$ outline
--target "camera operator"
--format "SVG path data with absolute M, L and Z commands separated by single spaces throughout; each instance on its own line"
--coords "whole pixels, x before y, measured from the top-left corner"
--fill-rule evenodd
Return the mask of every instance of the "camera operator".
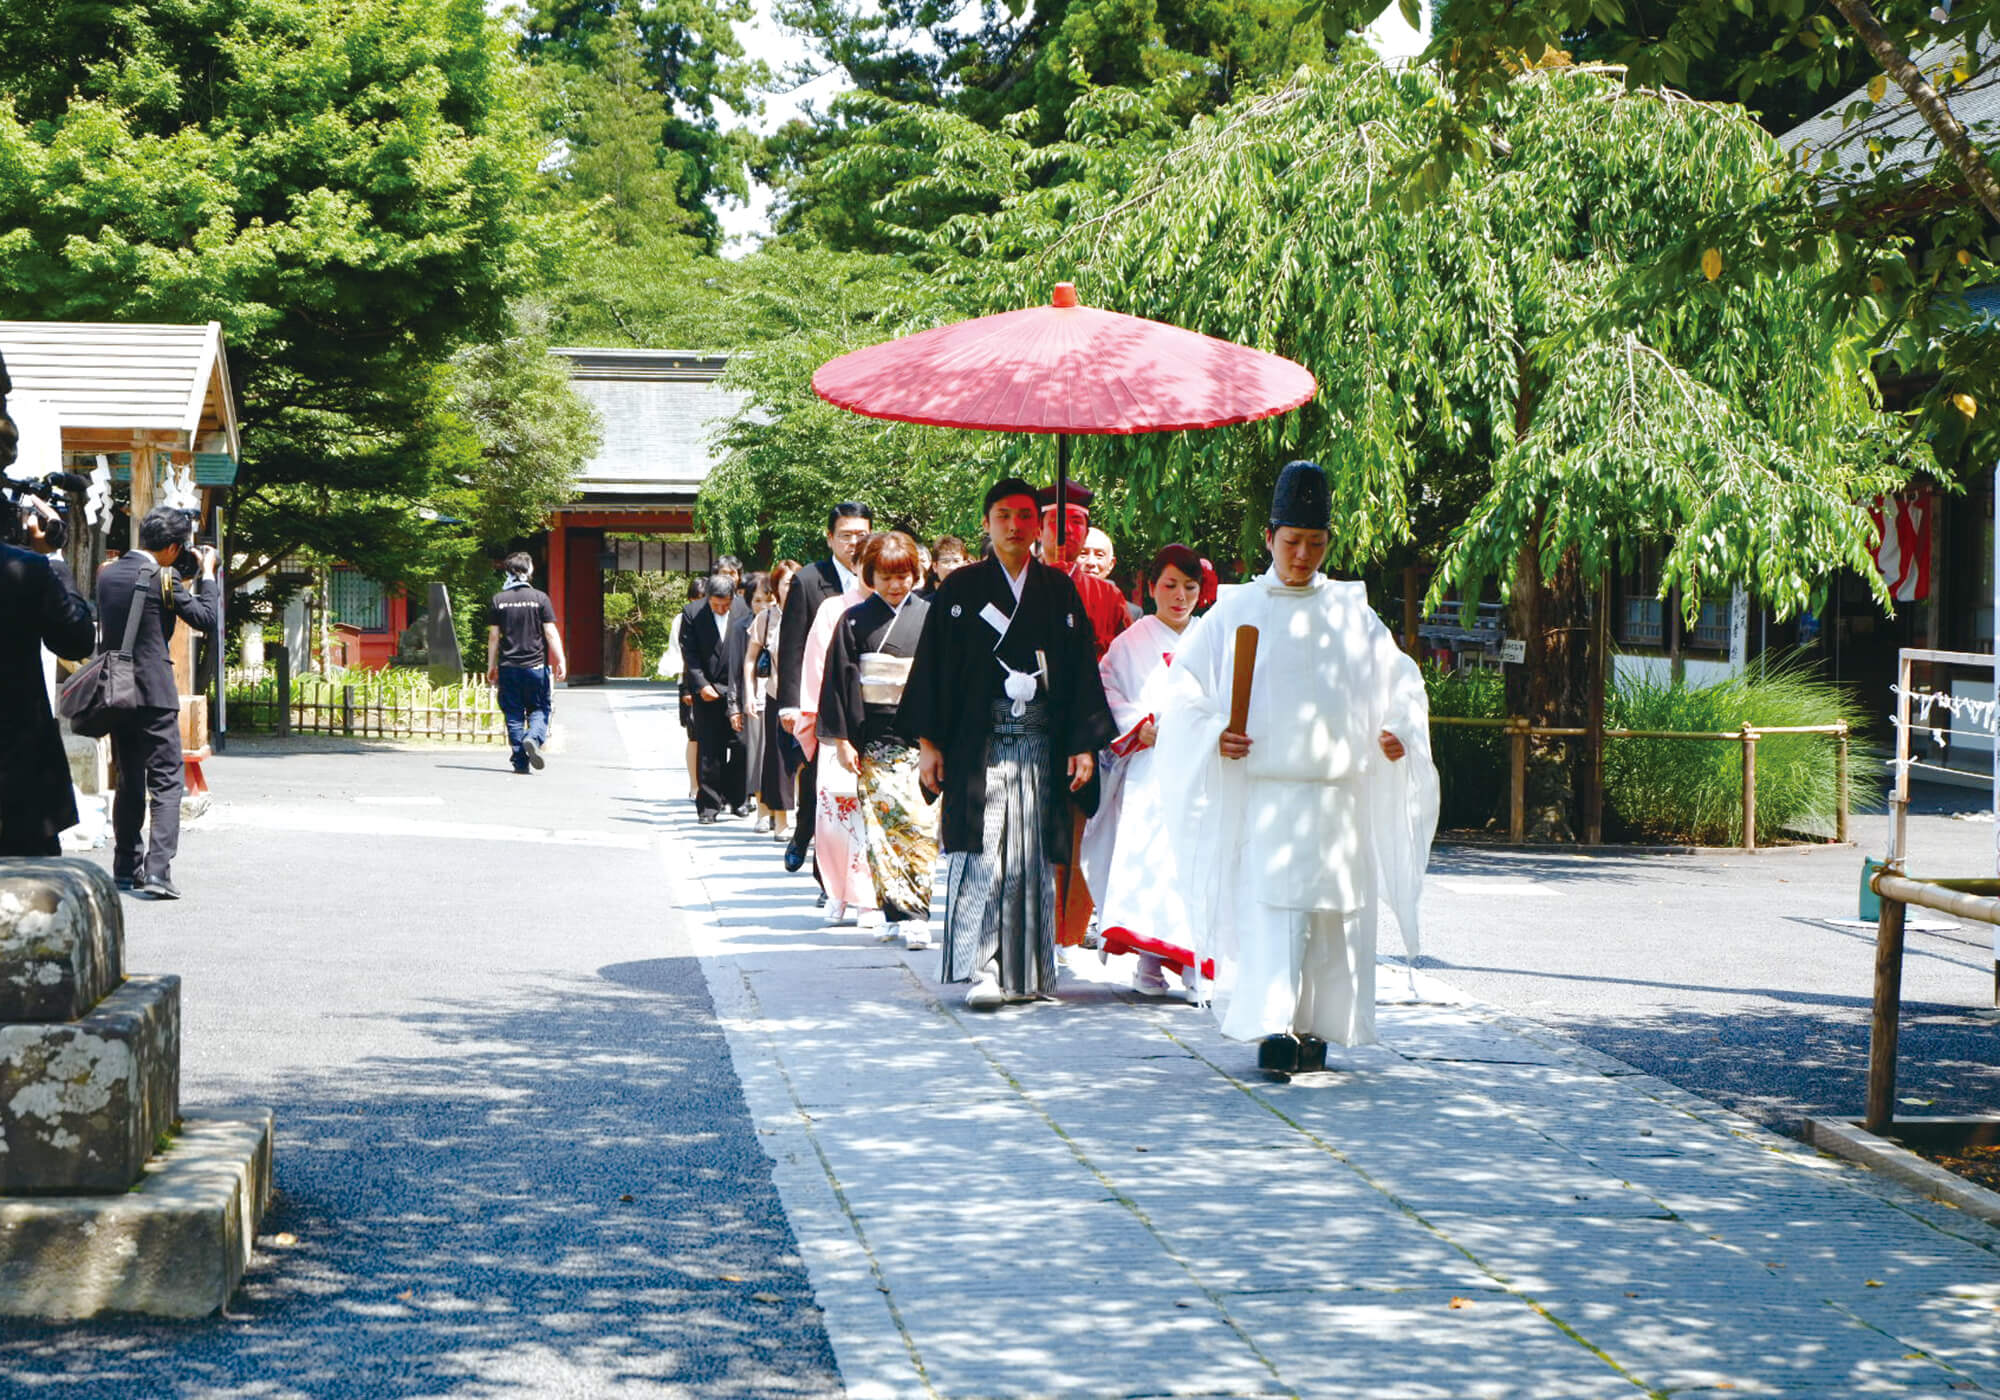
M 27 548 L 0 543 L 0 733 L 7 737 L 0 744 L 0 856 L 59 856 L 61 832 L 78 821 L 71 776 L 61 734 L 51 710 L 41 651 L 44 646 L 65 659 L 82 660 L 91 655 L 96 640 L 92 614 L 56 547 L 58 517 L 44 503 L 24 494 L 18 506 L 10 497 L 3 508 L 21 511 L 20 535 Z M 0 444 L 9 459 L 12 444 Z
M 193 543 L 193 519 L 188 512 L 164 505 L 150 510 L 137 525 L 138 546 L 105 568 L 98 578 L 97 597 L 105 647 L 119 645 L 131 606 L 145 608 L 132 653 L 140 703 L 133 715 L 110 731 L 119 770 L 113 810 L 114 839 L 113 874 L 119 888 L 156 899 L 179 899 L 170 867 L 177 851 L 185 763 L 179 732 L 179 688 L 167 645 L 179 619 L 198 631 L 212 631 L 218 620 L 217 556 L 213 549 Z M 150 809 L 151 845 L 142 843 L 141 826 Z M 191 590 L 180 584 L 199 575 Z

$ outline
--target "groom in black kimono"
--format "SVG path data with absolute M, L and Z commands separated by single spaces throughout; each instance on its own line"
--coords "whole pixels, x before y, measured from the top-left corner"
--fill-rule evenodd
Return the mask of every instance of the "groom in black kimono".
M 1090 623 L 1074 583 L 1063 573 L 1029 557 L 1040 523 L 1033 487 L 1011 477 L 989 489 L 984 506 L 992 557 L 952 572 L 932 598 L 900 714 L 901 729 L 919 742 L 924 785 L 942 793 L 941 847 L 948 855 L 943 980 L 970 982 L 965 1005 L 982 1009 L 1048 995 L 1054 990 L 1056 909 L 1053 864 L 1069 859 L 1072 793 L 1094 798 L 1094 754 L 1116 735 L 1098 672 Z

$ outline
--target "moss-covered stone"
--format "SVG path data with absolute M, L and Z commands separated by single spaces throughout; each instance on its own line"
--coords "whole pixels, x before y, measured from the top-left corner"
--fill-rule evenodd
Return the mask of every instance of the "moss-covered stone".
M 0 859 L 0 1022 L 61 1022 L 85 1016 L 122 981 L 122 912 L 117 891 L 108 873 L 89 861 Z
M 71 1022 L 0 1025 L 0 1194 L 122 1192 L 137 1180 L 160 1132 L 170 1127 L 178 1113 L 179 1063 L 179 978 L 167 976 L 129 979 L 87 1015 Z

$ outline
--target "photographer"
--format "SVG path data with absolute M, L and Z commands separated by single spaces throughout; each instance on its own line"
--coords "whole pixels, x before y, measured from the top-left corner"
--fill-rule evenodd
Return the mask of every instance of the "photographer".
M 198 631 L 211 631 L 218 622 L 217 556 L 213 549 L 193 543 L 193 520 L 189 512 L 164 506 L 151 509 L 137 525 L 138 546 L 105 568 L 98 578 L 97 597 L 105 647 L 116 646 L 123 636 L 130 607 L 146 609 L 132 650 L 140 704 L 134 715 L 111 730 L 119 772 L 113 811 L 114 837 L 113 874 L 119 888 L 160 900 L 180 898 L 171 878 L 171 864 L 177 851 L 185 763 L 179 732 L 179 689 L 168 646 L 179 619 Z M 142 822 L 151 810 L 151 846 L 142 843 Z
M 3 509 L 20 512 L 20 535 L 27 548 L 0 543 L 0 729 L 8 738 L 0 747 L 0 856 L 59 856 L 61 832 L 78 822 L 72 781 L 61 735 L 51 710 L 41 651 L 44 646 L 65 659 L 80 660 L 90 656 L 96 639 L 91 612 L 58 552 L 58 517 L 42 502 L 24 493 L 18 503 L 10 495 Z M 0 432 L 0 457 L 13 457 L 11 431 Z M 0 404 L 4 404 L 4 370 L 0 370 Z M 0 406 L 0 425 L 7 422 Z

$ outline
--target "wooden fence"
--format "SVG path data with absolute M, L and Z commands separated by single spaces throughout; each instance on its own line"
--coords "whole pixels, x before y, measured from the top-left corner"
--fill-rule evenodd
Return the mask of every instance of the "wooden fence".
M 1607 728 L 1533 726 L 1524 717 L 1431 716 L 1432 725 L 1503 729 L 1509 741 L 1509 841 L 1525 842 L 1527 749 L 1530 738 L 1683 740 L 1695 742 L 1728 742 L 1740 745 L 1742 779 L 1741 848 L 1747 851 L 1757 850 L 1757 744 L 1761 737 L 1785 735 L 1824 735 L 1836 741 L 1838 799 L 1835 842 L 1846 843 L 1849 838 L 1848 783 L 1850 736 L 1847 724 L 1758 727 L 1745 723 L 1736 731 L 1668 731 Z M 1598 782 L 1602 783 L 1602 761 L 1595 765 Z
M 385 693 L 379 684 L 328 681 L 314 675 L 293 679 L 283 648 L 276 648 L 276 665 L 268 676 L 232 675 L 228 705 L 232 727 L 283 736 L 298 733 L 369 739 L 416 739 L 459 742 L 502 742 L 506 737 L 504 718 L 498 708 L 496 690 L 479 678 L 470 678 L 462 685 L 426 695 L 420 692 Z

